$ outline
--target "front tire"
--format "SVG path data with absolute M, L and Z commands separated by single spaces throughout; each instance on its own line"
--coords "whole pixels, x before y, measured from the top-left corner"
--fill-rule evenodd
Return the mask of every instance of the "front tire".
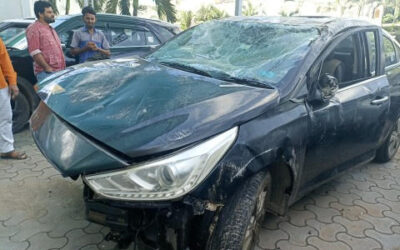
M 28 123 L 30 116 L 33 111 L 37 106 L 39 102 L 39 98 L 33 88 L 32 84 L 28 81 L 22 77 L 18 77 L 17 82 L 18 82 L 18 86 L 20 93 L 16 98 L 16 99 L 11 102 L 13 113 L 13 132 L 16 133 L 21 131 L 25 128 Z
M 248 250 L 253 249 L 256 243 L 256 236 L 258 233 L 260 225 L 264 218 L 266 212 L 265 207 L 270 188 L 270 175 L 266 172 L 260 172 L 246 180 L 230 198 L 225 206 L 220 213 L 217 225 L 208 245 L 208 250 Z

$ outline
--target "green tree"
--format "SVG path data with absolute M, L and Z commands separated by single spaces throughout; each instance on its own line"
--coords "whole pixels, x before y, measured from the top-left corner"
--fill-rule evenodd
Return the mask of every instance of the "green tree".
M 179 17 L 180 25 L 181 29 L 184 30 L 190 28 L 192 25 L 192 21 L 193 23 L 194 16 L 192 11 L 182 11 L 180 14 L 180 19 Z
M 69 14 L 70 8 L 70 0 L 66 0 L 65 13 L 67 16 Z
M 258 11 L 256 9 L 251 3 L 250 1 L 247 1 L 247 5 L 243 8 L 243 15 L 246 16 L 253 16 L 258 15 Z
M 136 16 L 140 7 L 139 4 L 139 0 L 107 0 L 105 10 L 108 13 L 112 13 L 117 14 L 117 8 L 119 5 L 120 14 L 126 15 L 130 15 L 130 6 L 132 3 L 133 11 L 132 15 Z M 170 22 L 176 22 L 177 18 L 176 17 L 176 13 L 175 6 L 171 2 L 171 0 L 152 0 L 155 2 L 156 8 L 157 13 L 160 19 L 165 19 Z
M 225 12 L 220 10 L 214 6 L 213 5 L 209 5 L 207 6 L 203 6 L 197 11 L 195 16 L 196 22 L 204 22 L 210 20 L 216 19 L 220 19 L 226 17 L 228 17 L 228 14 Z
M 92 6 L 94 10 L 97 12 L 101 12 L 103 11 L 103 7 L 106 1 L 107 0 L 93 0 L 93 7 L 91 3 L 91 1 L 89 1 L 89 5 Z M 79 5 L 81 9 L 84 7 L 85 7 L 84 4 L 84 0 L 76 0 L 76 1 Z
M 58 15 L 59 13 L 57 4 L 57 0 L 48 0 L 48 2 L 50 2 L 52 6 L 52 8 L 55 14 Z

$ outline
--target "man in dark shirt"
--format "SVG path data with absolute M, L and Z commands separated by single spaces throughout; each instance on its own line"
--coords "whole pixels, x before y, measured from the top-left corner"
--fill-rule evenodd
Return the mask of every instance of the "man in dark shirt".
M 84 27 L 74 32 L 71 44 L 71 55 L 79 55 L 79 63 L 82 63 L 99 53 L 105 57 L 110 57 L 110 47 L 108 42 L 105 36 L 102 31 L 95 29 L 96 13 L 92 7 L 88 6 L 82 9 L 83 20 L 86 25 Z

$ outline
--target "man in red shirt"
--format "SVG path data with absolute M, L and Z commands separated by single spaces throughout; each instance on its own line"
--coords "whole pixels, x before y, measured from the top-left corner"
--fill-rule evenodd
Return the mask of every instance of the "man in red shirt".
M 54 22 L 55 18 L 52 6 L 49 2 L 43 1 L 36 1 L 34 4 L 34 12 L 38 20 L 29 26 L 26 31 L 26 35 L 28 43 L 28 50 L 34 61 L 34 72 L 39 83 L 48 76 L 57 71 L 65 69 L 65 60 L 60 40 L 55 30 L 49 24 Z

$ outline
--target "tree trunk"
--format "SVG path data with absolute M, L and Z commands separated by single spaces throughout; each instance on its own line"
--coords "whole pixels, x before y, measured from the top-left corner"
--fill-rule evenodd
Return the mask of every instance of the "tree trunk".
M 70 0 L 66 0 L 66 5 L 65 14 L 68 15 L 70 10 Z
M 133 16 L 137 16 L 138 15 L 139 1 L 140 0 L 133 0 Z

